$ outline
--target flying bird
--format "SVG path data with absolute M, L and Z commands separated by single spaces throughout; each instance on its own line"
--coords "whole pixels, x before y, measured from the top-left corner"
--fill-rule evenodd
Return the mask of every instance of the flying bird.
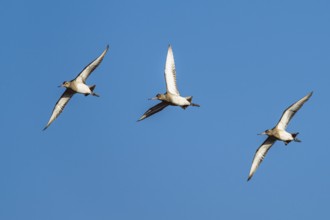
M 259 166 L 265 157 L 268 151 L 277 140 L 283 141 L 286 145 L 293 141 L 297 142 L 301 142 L 297 137 L 298 133 L 290 133 L 286 131 L 286 129 L 290 121 L 293 117 L 308 99 L 312 96 L 313 92 L 311 92 L 301 99 L 290 106 L 283 112 L 282 116 L 275 127 L 273 129 L 269 129 L 261 133 L 260 135 L 264 134 L 269 136 L 267 138 L 256 151 L 252 164 L 249 175 L 247 180 L 249 181 L 252 177 Z
M 165 67 L 165 73 L 166 89 L 166 93 L 164 94 L 158 94 L 153 98 L 150 99 L 153 100 L 160 100 L 161 102 L 149 109 L 142 115 L 138 121 L 140 121 L 162 110 L 168 106 L 170 105 L 175 106 L 179 106 L 184 109 L 185 109 L 189 106 L 193 106 L 200 107 L 200 105 L 193 103 L 192 102 L 192 96 L 184 97 L 180 96 L 180 94 L 177 87 L 176 80 L 176 72 L 174 58 L 172 49 L 171 45 L 169 45 L 167 55 Z
M 47 124 L 43 130 L 46 130 L 50 125 L 61 113 L 71 98 L 75 93 L 80 93 L 85 95 L 86 96 L 91 95 L 99 97 L 99 95 L 94 92 L 95 87 L 96 85 L 89 86 L 85 84 L 87 79 L 90 75 L 99 65 L 102 61 L 105 55 L 109 48 L 108 44 L 106 48 L 102 53 L 102 54 L 89 64 L 78 74 L 76 78 L 70 81 L 65 81 L 58 87 L 65 87 L 66 89 L 60 98 L 57 102 L 54 108 L 51 116 Z

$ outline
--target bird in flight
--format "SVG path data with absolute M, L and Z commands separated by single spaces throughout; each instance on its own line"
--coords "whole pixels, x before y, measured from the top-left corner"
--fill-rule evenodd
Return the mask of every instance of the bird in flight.
M 290 106 L 283 112 L 282 116 L 275 127 L 273 129 L 269 129 L 261 133 L 260 135 L 264 134 L 269 136 L 267 138 L 256 151 L 254 157 L 248 178 L 248 182 L 250 180 L 261 163 L 266 155 L 268 151 L 277 140 L 283 141 L 286 145 L 293 141 L 297 142 L 301 142 L 297 137 L 298 133 L 290 133 L 286 131 L 286 129 L 290 121 L 293 117 L 309 98 L 312 96 L 313 92 L 311 92 L 301 99 Z
M 66 89 L 60 98 L 55 105 L 51 116 L 47 124 L 43 130 L 46 130 L 50 125 L 61 113 L 71 98 L 75 93 L 80 93 L 85 95 L 86 96 L 91 95 L 99 97 L 99 95 L 94 92 L 95 86 L 97 85 L 94 85 L 90 86 L 86 85 L 86 81 L 89 76 L 99 65 L 102 61 L 105 55 L 109 48 L 108 44 L 106 48 L 102 53 L 102 54 L 89 64 L 78 74 L 76 78 L 70 81 L 65 81 L 58 87 L 65 87 Z
M 176 72 L 174 58 L 172 49 L 171 45 L 169 45 L 167 55 L 165 67 L 165 73 L 166 89 L 166 93 L 164 94 L 158 94 L 153 98 L 150 99 L 153 100 L 160 100 L 161 102 L 147 110 L 140 118 L 138 121 L 140 121 L 162 110 L 168 106 L 170 105 L 175 106 L 179 106 L 185 109 L 189 106 L 193 106 L 200 107 L 200 105 L 193 103 L 192 102 L 192 96 L 184 97 L 180 96 L 176 83 Z

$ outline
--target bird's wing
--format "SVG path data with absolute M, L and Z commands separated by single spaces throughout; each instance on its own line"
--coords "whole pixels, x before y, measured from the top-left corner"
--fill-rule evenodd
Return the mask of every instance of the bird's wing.
M 282 116 L 276 126 L 276 128 L 285 130 L 290 121 L 296 113 L 311 96 L 312 96 L 313 92 L 311 92 L 301 99 L 295 103 L 293 104 L 289 107 L 283 112 Z
M 71 98 L 75 93 L 74 91 L 68 88 L 65 91 L 57 102 L 54 108 L 51 116 L 49 121 L 43 130 L 46 130 L 50 125 L 61 113 Z
M 276 139 L 272 137 L 268 137 L 261 145 L 257 150 L 254 156 L 254 157 L 250 171 L 248 179 L 248 181 L 250 180 L 261 163 L 265 157 L 268 151 L 274 143 L 275 143 Z
M 172 49 L 171 45 L 169 45 L 168 50 L 165 67 L 165 76 L 167 92 L 177 95 L 180 95 L 176 84 L 176 72 L 174 58 Z
M 89 76 L 99 65 L 102 61 L 109 48 L 109 46 L 108 44 L 106 48 L 102 53 L 102 54 L 89 64 L 79 73 L 75 79 L 78 82 L 85 83 L 85 82 Z
M 145 112 L 138 121 L 140 121 L 158 112 L 162 110 L 170 104 L 168 102 L 164 102 L 164 101 L 152 107 Z

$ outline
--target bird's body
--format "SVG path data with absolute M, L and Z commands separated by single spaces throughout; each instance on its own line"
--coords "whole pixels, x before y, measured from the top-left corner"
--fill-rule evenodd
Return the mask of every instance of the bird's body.
M 76 93 L 84 94 L 85 96 L 89 95 L 98 96 L 100 96 L 93 92 L 95 85 L 91 86 L 86 85 L 86 81 L 89 76 L 97 67 L 102 61 L 109 47 L 108 45 L 101 55 L 89 64 L 78 74 L 76 78 L 70 81 L 64 81 L 60 87 L 65 87 L 66 89 L 65 91 L 57 102 L 54 108 L 51 116 L 47 124 L 44 129 L 44 130 L 48 128 L 53 121 L 59 116 L 65 107 L 66 105 L 70 100 L 72 96 Z
M 184 106 L 189 106 L 190 104 L 190 103 L 186 98 L 176 95 L 172 95 L 172 93 L 169 97 L 169 100 L 172 105 L 183 107 Z
M 287 130 L 279 129 L 274 129 L 270 130 L 266 130 L 269 132 L 265 134 L 269 135 L 267 136 L 271 136 L 273 137 L 277 140 L 279 140 L 285 142 L 289 142 L 294 140 L 295 138 L 294 139 L 294 134 L 292 134 L 286 131 Z
M 74 82 L 70 82 L 70 86 L 66 88 L 69 88 L 76 92 L 77 93 L 88 95 L 92 94 L 93 93 L 90 88 L 89 86 L 84 83 L 80 82 L 78 82 L 72 81 Z
M 164 94 L 160 94 L 163 96 L 159 98 L 156 98 L 159 100 L 168 102 L 170 105 L 183 107 L 188 106 L 192 103 L 187 99 L 191 97 L 184 97 L 174 94 L 168 93 L 168 92 Z
M 141 117 L 138 121 L 140 121 L 162 110 L 169 105 L 175 106 L 179 106 L 185 109 L 189 106 L 195 106 L 199 107 L 199 105 L 194 103 L 192 103 L 192 96 L 184 97 L 180 96 L 176 83 L 176 72 L 174 58 L 172 49 L 171 45 L 169 45 L 168 50 L 165 67 L 165 73 L 166 89 L 166 93 L 162 94 L 157 94 L 156 97 L 152 98 L 154 100 L 158 100 L 162 101 L 162 102 L 154 106 L 146 111 Z
M 68 81 L 63 83 L 61 86 L 70 89 L 76 93 L 84 94 L 86 96 L 91 95 L 99 97 L 100 96 L 92 91 L 95 89 L 96 85 L 89 86 L 84 83 L 85 82 L 80 82 L 76 80 L 71 80 L 73 81 Z
M 295 114 L 312 95 L 312 92 L 293 104 L 284 111 L 281 118 L 275 127 L 272 129 L 267 130 L 261 133 L 261 134 L 265 134 L 269 136 L 268 137 L 261 145 L 257 150 L 254 157 L 250 171 L 249 175 L 248 180 L 250 180 L 261 163 L 266 155 L 268 151 L 277 140 L 282 141 L 283 141 L 286 145 L 292 141 L 298 142 L 302 142 L 296 137 L 299 133 L 290 133 L 286 131 L 286 129 L 290 121 L 293 117 Z

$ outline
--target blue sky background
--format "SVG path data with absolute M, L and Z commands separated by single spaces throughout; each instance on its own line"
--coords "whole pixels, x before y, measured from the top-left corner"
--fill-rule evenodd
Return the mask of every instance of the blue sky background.
M 12 220 L 103 219 L 129 220 L 202 219 L 329 219 L 330 188 L 328 131 L 330 104 L 329 96 L 330 50 L 330 1 L 318 1 L 118 1 L 13 1 L 0 3 L 2 81 L 0 88 L 2 96 L 1 115 L 0 180 L 0 219 Z M 246 181 L 255 151 L 266 137 L 255 135 L 274 126 L 285 108 L 311 91 L 315 93 L 292 121 L 287 130 L 294 132 L 298 131 L 302 143 L 292 143 L 285 147 L 283 143 L 276 143 L 250 182 Z M 170 107 L 140 123 L 135 122 L 147 109 L 158 102 L 146 99 L 166 90 L 163 74 L 168 43 L 172 44 L 176 62 L 178 86 L 182 96 L 194 95 L 194 103 L 199 103 L 202 107 L 185 109 Z M 64 81 L 72 79 L 91 61 L 103 51 L 108 43 L 111 48 L 102 63 L 88 80 L 88 84 L 97 84 L 96 91 L 101 98 L 75 95 L 62 114 L 46 131 L 42 131 L 55 104 L 64 89 L 56 87 Z

